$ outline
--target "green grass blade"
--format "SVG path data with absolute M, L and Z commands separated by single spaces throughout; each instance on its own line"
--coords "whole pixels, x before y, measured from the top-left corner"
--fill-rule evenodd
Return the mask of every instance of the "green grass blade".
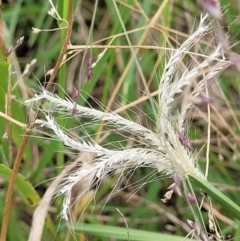
M 166 241 L 182 241 L 184 240 L 189 241 L 190 239 L 178 236 L 159 233 L 133 229 L 128 229 L 124 227 L 113 227 L 113 226 L 85 224 L 81 223 L 83 224 L 76 224 L 68 227 L 74 228 L 75 231 L 82 231 L 100 237 L 114 238 L 120 240 L 128 240 L 128 232 L 129 234 L 129 240 L 133 241 L 150 241 L 148 240 L 155 241 L 163 240 Z
M 191 181 L 195 184 L 205 192 L 224 209 L 227 213 L 240 220 L 240 207 L 234 202 L 229 198 L 213 186 L 207 181 L 198 177 L 197 176 L 193 174 L 189 174 L 190 181 Z
M 36 205 L 40 200 L 40 198 L 38 194 L 35 190 L 34 188 L 28 180 L 26 180 L 26 178 L 20 174 L 17 175 L 16 183 L 16 187 L 19 192 L 22 196 L 25 201 L 28 205 Z M 6 179 L 10 179 L 10 178 L 12 171 L 11 169 L 2 164 L 0 164 L 0 175 L 5 177 Z
M 40 198 L 38 194 L 32 185 L 24 176 L 19 173 L 17 176 L 15 184 L 15 186 L 17 190 L 20 194 L 27 205 L 32 207 L 32 206 L 36 205 L 40 202 Z M 0 164 L 0 176 L 2 176 L 8 180 L 10 179 L 12 172 L 13 171 L 9 168 L 2 164 Z M 46 219 L 46 226 L 49 231 L 49 232 L 54 233 L 54 228 L 51 220 L 48 216 Z

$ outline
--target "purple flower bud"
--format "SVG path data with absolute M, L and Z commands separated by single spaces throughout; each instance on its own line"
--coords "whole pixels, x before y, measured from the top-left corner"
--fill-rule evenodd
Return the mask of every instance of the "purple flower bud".
M 93 74 L 92 65 L 92 58 L 89 58 L 88 63 L 88 71 L 87 72 L 88 80 L 92 78 Z
M 75 103 L 76 101 L 79 96 L 79 91 L 76 89 L 75 88 L 73 95 L 72 94 L 72 99 Z
M 201 231 L 199 238 L 203 241 L 209 241 L 207 234 L 203 231 Z
M 194 230 L 197 236 L 200 236 L 201 231 L 201 227 L 199 223 L 195 222 L 193 222 L 192 227 Z
M 162 199 L 162 202 L 166 203 L 169 199 L 171 199 L 173 192 L 177 194 L 177 195 L 181 197 L 182 195 L 181 184 L 181 180 L 179 175 L 175 173 L 173 176 L 174 181 L 175 182 L 171 184 L 168 188 L 169 191 L 164 195 L 164 199 Z
M 4 57 L 6 58 L 12 53 L 13 49 L 11 48 L 9 48 L 5 50 Z
M 92 68 L 89 68 L 87 73 L 88 79 L 88 80 L 92 78 L 93 74 Z
M 177 186 L 180 186 L 181 185 L 181 181 L 180 176 L 176 173 L 175 172 L 173 176 L 174 182 Z
M 200 225 L 199 224 L 199 223 L 191 221 L 192 220 L 187 220 L 187 221 L 189 225 L 194 231 L 197 237 L 198 237 L 203 241 L 208 241 L 208 238 L 205 232 L 202 230 Z
M 189 193 L 188 193 L 187 197 L 188 195 L 188 200 L 192 203 L 196 203 L 196 199 L 195 196 Z
M 221 46 L 222 46 L 224 50 L 229 50 L 230 48 L 229 37 L 225 34 L 221 34 L 217 36 L 217 39 L 216 39 L 219 44 L 221 44 Z
M 220 6 L 218 5 L 216 0 L 204 0 L 203 3 L 203 8 L 213 17 L 219 20 L 222 18 L 222 12 Z
M 194 99 L 194 103 L 199 106 L 202 106 L 207 105 L 213 103 L 213 99 L 203 96 L 199 96 L 201 97 L 196 97 L 198 98 Z
M 179 175 L 175 173 L 173 177 L 174 181 L 174 185 L 175 183 L 174 187 L 174 191 L 178 196 L 182 197 L 181 182 L 180 176 Z
M 187 139 L 184 135 L 180 134 L 179 135 L 179 140 L 181 144 L 185 147 L 186 147 L 190 150 L 192 150 L 193 149 L 192 144 L 189 139 Z
M 235 53 L 231 53 L 230 56 L 230 60 L 233 65 L 235 65 L 236 68 L 239 73 L 240 71 L 240 55 L 239 55 Z
M 196 235 L 199 237 L 199 236 L 201 232 L 201 226 L 196 222 L 190 221 L 192 220 L 187 220 L 188 223 L 190 227 L 194 230 Z

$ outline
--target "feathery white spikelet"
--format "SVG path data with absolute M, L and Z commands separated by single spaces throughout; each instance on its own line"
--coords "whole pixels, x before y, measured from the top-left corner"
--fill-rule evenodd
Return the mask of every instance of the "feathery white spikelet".
M 178 81 L 173 79 L 174 75 L 177 70 L 180 63 L 181 63 L 182 59 L 195 43 L 196 43 L 210 30 L 210 26 L 207 22 L 208 18 L 208 15 L 206 15 L 202 18 L 201 18 L 199 26 L 195 32 L 187 38 L 183 44 L 173 53 L 165 67 L 161 79 L 159 87 L 159 103 L 161 110 L 159 114 L 160 114 L 160 126 L 161 124 L 161 120 L 165 121 L 164 120 L 171 110 L 171 103 L 172 103 L 174 99 L 174 95 L 181 92 L 182 90 L 183 84 L 178 85 Z
M 116 114 L 103 112 L 90 108 L 80 106 L 70 99 L 63 99 L 45 90 L 26 102 L 28 103 L 36 103 L 45 100 L 50 103 L 52 112 L 57 112 L 67 114 L 70 116 L 73 109 L 76 116 L 89 118 L 93 120 L 103 120 L 115 131 L 123 130 L 145 141 L 146 147 L 140 148 L 132 148 L 121 150 L 110 150 L 102 147 L 95 143 L 87 142 L 82 139 L 76 140 L 66 134 L 49 113 L 45 113 L 45 120 L 36 120 L 36 124 L 52 129 L 57 140 L 63 142 L 65 146 L 80 152 L 92 152 L 95 156 L 94 160 L 87 169 L 79 168 L 66 177 L 59 189 L 59 194 L 64 194 L 65 196 L 62 212 L 63 218 L 68 219 L 71 191 L 75 184 L 76 184 L 88 176 L 93 174 L 100 180 L 113 171 L 119 169 L 125 170 L 128 168 L 134 168 L 147 166 L 154 168 L 159 172 L 172 176 L 175 172 L 181 177 L 186 177 L 189 173 L 193 173 L 199 177 L 204 178 L 196 162 L 195 158 L 187 147 L 182 144 L 179 138 L 180 133 L 185 134 L 186 129 L 185 124 L 186 114 L 193 104 L 189 102 L 183 104 L 177 116 L 176 124 L 171 122 L 174 118 L 173 108 L 174 108 L 173 102 L 175 95 L 181 92 L 185 86 L 190 85 L 193 78 L 197 76 L 199 72 L 206 68 L 208 71 L 192 92 L 192 97 L 197 97 L 206 86 L 209 81 L 223 71 L 229 64 L 222 55 L 222 49 L 219 45 L 214 52 L 205 58 L 201 63 L 190 70 L 186 70 L 178 79 L 174 76 L 183 57 L 200 38 L 210 30 L 207 15 L 201 18 L 200 24 L 196 31 L 172 54 L 163 72 L 159 88 L 159 102 L 160 110 L 157 123 L 156 133 L 151 130 L 129 120 L 123 118 Z M 212 67 L 207 69 L 210 63 Z

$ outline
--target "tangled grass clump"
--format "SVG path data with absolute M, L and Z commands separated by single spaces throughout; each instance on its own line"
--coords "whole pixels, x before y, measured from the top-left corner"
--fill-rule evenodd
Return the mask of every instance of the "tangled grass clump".
M 100 111 L 90 107 L 84 107 L 76 104 L 75 100 L 68 99 L 63 99 L 55 94 L 49 92 L 43 88 L 42 92 L 38 93 L 31 99 L 26 101 L 26 103 L 35 106 L 44 101 L 49 103 L 50 109 L 45 110 L 41 109 L 45 116 L 45 119 L 36 119 L 37 131 L 44 127 L 52 130 L 54 134 L 49 136 L 63 143 L 66 147 L 79 153 L 85 152 L 93 155 L 87 166 L 83 165 L 77 168 L 64 178 L 56 190 L 56 195 L 64 195 L 64 200 L 62 208 L 62 217 L 67 221 L 71 220 L 72 199 L 72 191 L 77 184 L 84 183 L 88 178 L 87 185 L 79 193 L 77 198 L 81 198 L 83 194 L 89 192 L 94 185 L 97 179 L 101 183 L 105 177 L 114 172 L 120 171 L 120 179 L 129 169 L 134 170 L 140 167 L 150 167 L 156 169 L 158 173 L 167 177 L 173 177 L 175 174 L 174 184 L 169 187 L 170 191 L 165 195 L 165 202 L 169 200 L 174 192 L 181 196 L 180 179 L 187 183 L 184 186 L 184 193 L 188 194 L 195 195 L 191 186 L 192 180 L 200 187 L 204 187 L 207 193 L 217 198 L 224 206 L 227 202 L 232 208 L 232 214 L 239 217 L 239 207 L 235 206 L 229 199 L 221 198 L 221 194 L 215 192 L 216 190 L 207 182 L 206 177 L 199 168 L 197 158 L 195 154 L 190 141 L 187 137 L 189 126 L 187 119 L 188 114 L 197 103 L 207 105 L 211 103 L 211 99 L 204 94 L 208 92 L 212 82 L 227 68 L 232 64 L 224 55 L 224 47 L 219 43 L 213 51 L 208 55 L 201 54 L 201 62 L 184 71 L 180 76 L 178 68 L 183 59 L 191 50 L 194 45 L 198 44 L 202 37 L 211 31 L 211 22 L 207 14 L 201 18 L 198 28 L 184 42 L 179 48 L 173 49 L 170 57 L 164 68 L 159 84 L 157 109 L 154 111 L 157 113 L 156 120 L 155 132 L 132 121 L 126 119 L 115 113 Z M 131 135 L 140 140 L 141 147 L 133 147 L 111 150 L 94 143 L 89 136 L 74 138 L 56 122 L 53 116 L 54 113 L 60 114 L 66 118 L 87 118 L 91 121 L 104 121 L 110 130 L 117 133 L 126 132 L 125 136 Z M 202 240 L 208 240 L 205 223 L 201 215 L 200 206 L 195 203 L 197 211 L 193 210 L 194 220 L 190 225 L 193 229 L 196 235 Z M 176 106 L 174 102 L 177 97 L 182 93 L 189 96 Z M 194 87 L 193 81 L 199 77 L 199 73 L 204 73 Z M 214 232 L 217 233 L 217 227 Z M 197 231 L 195 227 L 199 227 Z

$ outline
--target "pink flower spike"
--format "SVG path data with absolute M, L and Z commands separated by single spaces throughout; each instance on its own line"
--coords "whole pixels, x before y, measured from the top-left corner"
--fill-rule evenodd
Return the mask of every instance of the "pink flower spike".
M 239 73 L 240 71 L 240 55 L 239 55 L 235 53 L 231 53 L 230 58 L 230 62 L 234 65 L 235 65 L 236 68 Z
M 192 150 L 193 149 L 192 144 L 189 139 L 187 139 L 184 135 L 180 134 L 179 135 L 179 140 L 181 144 L 185 147 L 186 147 L 190 150 Z
M 204 0 L 203 4 L 203 8 L 213 17 L 219 20 L 222 18 L 222 12 L 220 6 L 218 5 L 216 0 Z
M 78 98 L 79 96 L 79 92 L 76 88 L 72 96 L 72 100 L 75 102 Z

